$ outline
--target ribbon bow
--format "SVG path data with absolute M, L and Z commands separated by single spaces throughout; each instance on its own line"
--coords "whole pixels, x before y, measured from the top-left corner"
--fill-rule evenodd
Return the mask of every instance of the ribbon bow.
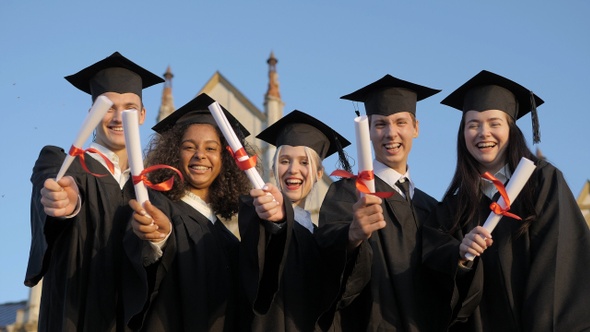
M 85 161 L 85 152 L 89 152 L 98 154 L 102 158 L 103 158 L 110 172 L 114 174 L 114 166 L 110 159 L 103 154 L 97 150 L 93 148 L 82 149 L 72 145 L 69 151 L 69 155 L 73 157 L 79 157 L 82 166 L 84 170 L 94 176 L 99 177 L 103 177 L 108 174 L 99 174 L 91 172 L 88 168 Z
M 495 214 L 509 217 L 513 218 L 517 220 L 521 220 L 522 219 L 518 216 L 509 212 L 510 208 L 510 201 L 507 193 L 506 192 L 504 184 L 488 172 L 485 172 L 481 177 L 488 180 L 493 183 L 504 200 L 506 208 L 502 208 L 497 202 L 493 202 L 490 204 L 490 208 Z
M 391 192 L 376 192 L 372 193 L 366 185 L 364 181 L 374 180 L 374 175 L 373 171 L 366 170 L 360 172 L 357 176 L 349 172 L 342 170 L 334 170 L 329 176 L 336 176 L 346 178 L 355 178 L 356 180 L 355 182 L 357 190 L 362 193 L 374 195 L 381 198 L 388 198 L 390 197 L 395 193 Z
M 240 170 L 245 171 L 254 167 L 256 167 L 257 159 L 255 154 L 254 156 L 247 158 L 249 159 L 239 160 L 243 157 L 248 157 L 248 155 L 243 147 L 238 150 L 235 152 L 233 152 L 230 146 L 225 147 L 230 153 L 233 157 L 236 162 L 237 165 Z
M 174 176 L 171 177 L 167 180 L 157 184 L 153 184 L 147 177 L 147 174 L 156 170 L 161 169 L 170 169 L 176 172 L 179 176 L 182 182 L 183 181 L 183 177 L 180 171 L 175 168 L 168 165 L 153 165 L 146 168 L 141 171 L 140 174 L 132 176 L 132 180 L 134 185 L 138 184 L 139 182 L 143 182 L 147 186 L 153 189 L 160 191 L 167 191 L 172 189 L 174 181 Z

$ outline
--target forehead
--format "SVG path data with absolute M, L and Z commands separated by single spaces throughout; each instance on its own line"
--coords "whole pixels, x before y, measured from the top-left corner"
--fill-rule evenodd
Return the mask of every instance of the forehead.
M 187 127 L 183 136 L 183 140 L 191 140 L 195 141 L 204 140 L 212 140 L 220 142 L 220 138 L 214 126 L 210 124 L 192 124 Z
M 281 148 L 280 155 L 282 156 L 286 156 L 297 157 L 302 156 L 306 157 L 307 155 L 305 151 L 305 147 L 304 146 L 300 146 L 282 145 Z
M 465 112 L 465 122 L 474 121 L 485 121 L 497 119 L 503 120 L 507 119 L 508 114 L 500 110 L 491 109 L 493 110 L 479 111 L 469 111 Z
M 380 121 L 387 121 L 408 120 L 412 120 L 412 114 L 409 112 L 399 112 L 394 114 L 386 115 L 374 114 L 370 115 L 370 118 L 371 122 Z
M 106 92 L 102 94 L 102 95 L 108 98 L 115 104 L 125 104 L 134 103 L 140 105 L 141 105 L 141 99 L 137 94 L 133 93 L 124 93 L 110 92 Z

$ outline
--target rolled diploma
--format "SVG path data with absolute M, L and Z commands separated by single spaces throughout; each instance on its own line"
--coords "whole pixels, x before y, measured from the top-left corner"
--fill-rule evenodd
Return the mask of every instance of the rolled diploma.
M 234 153 L 239 150 L 243 148 L 243 147 L 236 135 L 225 115 L 218 102 L 214 102 L 208 106 L 208 107 L 222 133 L 230 146 L 230 147 Z M 254 167 L 251 168 L 244 171 L 246 174 L 253 186 L 257 189 L 261 189 L 266 185 L 260 175 Z M 247 160 L 250 157 L 246 156 L 238 158 L 239 161 Z
M 132 109 L 122 111 L 122 120 L 124 131 L 125 141 L 130 169 L 132 176 L 137 176 L 144 170 L 140 139 L 139 128 L 139 123 L 137 111 L 138 110 Z M 137 200 L 142 206 L 149 198 L 147 189 L 144 183 L 141 181 L 134 185 Z
M 81 148 L 92 132 L 104 117 L 107 112 L 113 104 L 106 96 L 98 96 L 87 115 L 73 144 L 76 148 Z M 75 158 L 68 153 L 57 175 L 55 180 L 58 181 L 62 178 L 69 167 Z
M 522 157 L 513 175 L 505 188 L 511 204 L 512 204 L 532 174 L 536 167 L 532 161 L 526 158 Z M 491 233 L 497 225 L 503 215 L 498 215 L 492 211 L 489 215 L 483 226 L 486 229 Z M 503 209 L 506 206 L 504 198 L 500 197 L 497 202 Z M 475 257 L 468 252 L 465 256 L 468 260 L 472 261 Z
M 356 142 L 357 150 L 358 166 L 358 170 L 359 174 L 364 171 L 373 171 L 373 160 L 371 147 L 370 140 L 368 118 L 365 114 L 354 119 L 355 125 Z M 375 187 L 374 180 L 363 180 L 370 192 L 375 193 Z M 365 193 L 360 193 L 362 198 Z

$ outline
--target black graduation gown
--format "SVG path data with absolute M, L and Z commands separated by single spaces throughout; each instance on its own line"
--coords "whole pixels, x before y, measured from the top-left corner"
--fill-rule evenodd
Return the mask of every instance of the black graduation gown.
M 447 314 L 446 321 L 460 320 L 450 329 L 460 331 L 585 331 L 590 329 L 590 283 L 584 281 L 584 277 L 590 275 L 590 231 L 572 194 L 561 172 L 553 166 L 544 161 L 539 161 L 536 169 L 526 186 L 534 186 L 536 218 L 523 235 L 517 235 L 522 222 L 508 217 L 503 217 L 492 233 L 494 243 L 479 258 L 475 258 L 471 272 L 458 271 L 458 248 L 462 237 L 478 224 L 483 224 L 489 213 L 490 200 L 484 196 L 479 219 L 451 236 L 445 230 L 450 229 L 455 203 L 455 196 L 443 201 L 424 228 L 424 264 L 436 274 L 439 281 L 438 299 Z M 517 198 L 511 205 L 511 212 L 524 218 L 522 202 Z
M 161 194 L 150 197 L 153 204 L 169 216 L 173 224 L 173 230 L 164 249 L 161 259 L 146 269 L 140 264 L 141 246 L 136 245 L 135 235 L 130 229 L 125 240 L 128 255 L 135 266 L 135 275 L 139 285 L 125 293 L 130 305 L 127 315 L 131 327 L 144 331 L 239 331 L 239 317 L 240 311 L 238 288 L 237 258 L 240 241 L 218 219 L 214 224 L 202 214 L 183 201 L 171 202 Z M 143 245 L 150 245 L 143 241 Z
M 64 220 L 47 216 L 40 201 L 40 191 L 46 179 L 55 177 L 58 172 L 65 157 L 64 149 L 47 145 L 42 149 L 33 169 L 31 180 L 33 186 L 31 198 L 31 221 L 32 239 L 28 265 L 24 284 L 30 287 L 36 285 L 42 277 L 43 283 L 39 320 L 39 331 L 121 331 L 125 329 L 119 297 L 122 280 L 120 271 L 123 235 L 131 213 L 128 203 L 129 199 L 135 197 L 130 180 L 122 190 L 117 182 L 99 162 L 87 155 L 85 159 L 88 167 L 92 172 L 107 175 L 103 177 L 96 177 L 86 172 L 82 167 L 77 157 L 65 174 L 73 176 L 79 188 L 82 200 L 81 211 L 73 218 Z
M 288 203 L 287 216 L 280 230 L 270 222 L 259 219 L 250 200 L 246 198 L 240 208 L 240 223 L 242 238 L 242 276 L 249 275 L 244 280 L 254 313 L 250 331 L 304 331 L 327 330 L 331 322 L 329 318 L 327 326 L 317 322 L 321 315 L 328 310 L 330 305 L 337 294 L 338 287 L 331 283 L 328 264 L 322 256 L 313 234 L 307 229 L 294 220 L 292 208 Z
M 387 223 L 386 227 L 372 234 L 368 241 L 364 241 L 354 254 L 348 256 L 346 249 L 348 242 L 348 231 L 353 215 L 352 206 L 358 199 L 354 179 L 343 179 L 332 184 L 327 193 L 321 207 L 317 237 L 322 250 L 340 253 L 340 260 L 347 260 L 348 266 L 344 278 L 345 285 L 337 308 L 338 312 L 334 324 L 335 330 L 350 331 L 364 331 L 385 330 L 414 331 L 425 330 L 424 325 L 426 312 L 421 311 L 421 275 L 420 271 L 421 249 L 420 225 L 435 205 L 437 200 L 416 188 L 412 201 L 414 208 L 415 219 L 408 202 L 397 193 L 391 197 L 383 200 L 384 217 Z M 375 178 L 376 190 L 381 192 L 394 190 L 381 179 Z

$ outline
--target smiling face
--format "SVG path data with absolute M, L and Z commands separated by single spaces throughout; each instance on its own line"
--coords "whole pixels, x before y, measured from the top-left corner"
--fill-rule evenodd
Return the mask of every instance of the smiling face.
M 370 115 L 370 136 L 375 153 L 375 159 L 402 174 L 406 173 L 407 163 L 408 157 L 412 147 L 413 139 L 418 136 L 419 130 L 418 121 L 413 118 L 410 112 L 399 112 L 387 116 L 376 114 Z
M 509 139 L 509 126 L 507 118 L 508 116 L 505 112 L 498 110 L 488 110 L 483 112 L 471 111 L 466 112 L 464 119 L 465 123 L 464 135 L 467 150 L 478 162 L 482 173 L 487 171 L 493 174 L 506 164 L 506 151 Z
M 145 121 L 145 110 L 142 106 L 141 100 L 139 96 L 133 93 L 125 93 L 107 92 L 102 94 L 112 101 L 113 105 L 108 111 L 96 129 L 96 133 L 95 142 L 103 146 L 116 153 L 125 150 L 125 141 L 122 122 L 122 111 L 129 109 L 135 109 L 139 111 L 138 116 L 140 126 Z
M 315 182 L 323 175 L 323 171 L 318 169 L 319 160 L 310 160 L 311 154 L 306 153 L 305 146 L 297 146 L 283 145 L 277 151 L 277 155 L 275 164 L 277 177 L 277 181 L 282 189 L 293 205 L 298 205 L 303 207 L 305 199 L 310 192 Z
M 190 191 L 194 193 L 207 202 L 208 202 L 208 189 L 220 173 L 222 166 L 222 155 L 223 147 L 219 136 L 216 129 L 212 125 L 206 124 L 192 124 L 186 130 L 181 141 L 180 150 L 180 158 L 183 174 L 190 187 Z

